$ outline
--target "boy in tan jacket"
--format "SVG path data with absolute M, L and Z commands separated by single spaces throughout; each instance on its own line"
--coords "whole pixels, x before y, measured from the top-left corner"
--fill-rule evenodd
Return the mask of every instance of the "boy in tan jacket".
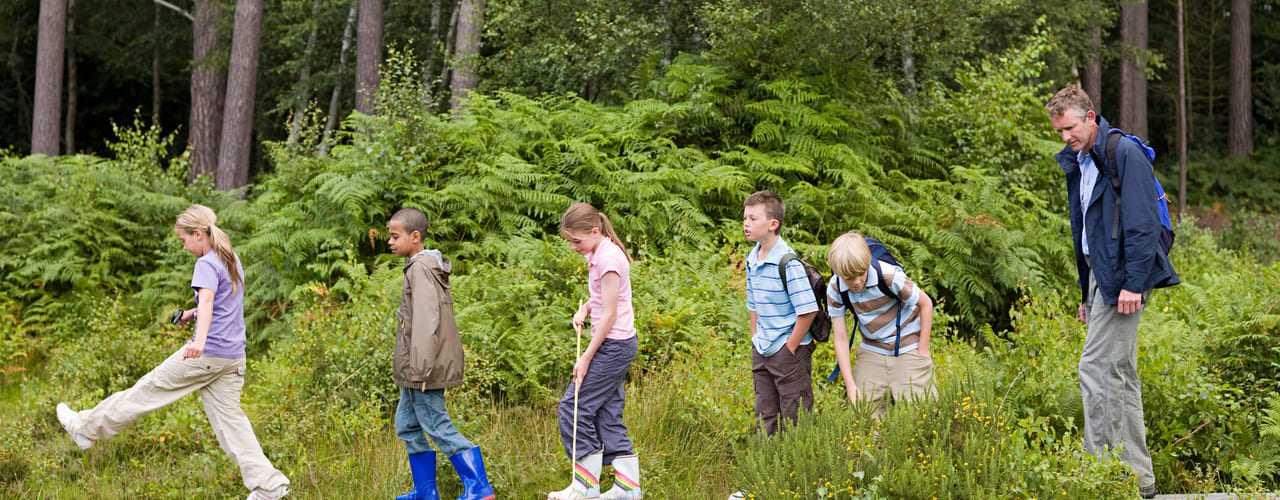
M 397 500 L 438 500 L 435 471 L 436 457 L 426 436 L 450 459 L 464 484 L 464 492 L 459 500 L 492 500 L 495 496 L 486 476 L 480 449 L 458 432 L 451 422 L 445 402 L 444 389 L 463 384 L 464 351 L 453 314 L 453 300 L 449 290 L 451 263 L 436 250 L 424 250 L 423 238 L 428 227 L 428 220 L 422 212 L 413 208 L 403 208 L 395 213 L 388 224 L 389 245 L 396 256 L 406 257 L 401 305 L 398 311 L 395 350 L 393 354 L 393 379 L 401 389 L 401 397 L 395 416 L 395 425 L 399 438 L 405 441 L 415 488 Z

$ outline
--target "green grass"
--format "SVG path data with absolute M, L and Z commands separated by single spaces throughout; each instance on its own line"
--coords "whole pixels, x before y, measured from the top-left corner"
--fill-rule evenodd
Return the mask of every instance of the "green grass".
M 245 494 L 237 467 L 220 450 L 204 418 L 197 396 L 191 396 L 145 417 L 124 432 L 85 451 L 78 450 L 55 419 L 54 404 L 61 399 L 80 402 L 76 410 L 94 403 L 76 387 L 53 388 L 37 377 L 26 385 L 7 386 L 0 401 L 0 416 L 5 433 L 31 423 L 15 449 L 0 448 L 0 475 L 14 466 L 29 469 L 21 479 L 0 477 L 0 497 L 14 498 L 242 498 Z M 269 458 L 290 478 L 297 498 L 391 498 L 413 488 L 404 449 L 384 413 L 361 410 L 308 417 L 302 409 L 273 405 L 283 399 L 251 383 L 246 389 L 242 403 Z M 729 442 L 734 431 L 723 429 L 685 401 L 700 391 L 684 383 L 673 373 L 630 384 L 627 420 L 642 461 L 645 491 L 650 498 L 699 498 L 703 490 L 709 498 L 727 496 L 731 489 L 725 471 L 731 467 Z M 451 407 L 452 417 L 463 433 L 483 448 L 491 482 L 505 498 L 534 498 L 564 487 L 570 479 L 570 463 L 560 447 L 554 400 L 542 405 L 483 405 L 478 408 Z M 461 485 L 446 457 L 440 457 L 437 466 L 441 496 L 452 498 L 461 493 Z M 611 473 L 606 467 L 604 486 L 611 485 Z M 736 411 L 747 414 L 751 407 L 741 405 Z M 747 372 L 744 366 L 734 378 L 739 380 Z

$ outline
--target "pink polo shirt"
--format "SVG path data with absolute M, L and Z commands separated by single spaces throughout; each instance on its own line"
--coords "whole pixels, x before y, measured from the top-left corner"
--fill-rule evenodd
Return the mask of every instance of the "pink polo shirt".
M 586 256 L 589 266 L 589 286 L 590 296 L 589 307 L 593 329 L 603 321 L 602 277 L 611 271 L 619 275 L 620 281 L 616 318 L 611 330 L 607 333 L 606 338 L 619 340 L 633 337 L 636 333 L 634 326 L 634 313 L 631 302 L 632 293 L 629 274 L 630 264 L 624 252 L 614 243 L 607 236 L 601 240 L 594 252 Z

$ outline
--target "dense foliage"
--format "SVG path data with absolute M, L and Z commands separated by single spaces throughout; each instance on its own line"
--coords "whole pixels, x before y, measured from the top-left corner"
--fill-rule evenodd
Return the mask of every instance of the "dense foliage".
M 772 32 L 767 6 L 725 0 L 698 11 L 721 27 L 704 53 L 644 67 L 616 106 L 562 94 L 535 97 L 499 91 L 478 95 L 461 115 L 440 116 L 431 108 L 439 96 L 410 47 L 391 52 L 376 116 L 356 117 L 346 142 L 322 156 L 307 143 L 268 145 L 273 171 L 241 193 L 217 193 L 202 182 L 185 185 L 186 157 L 167 155 L 175 136 L 141 124 L 119 129 L 113 157 L 5 158 L 0 161 L 0 423 L 0 491 L 20 496 L 84 496 L 96 490 L 155 499 L 179 490 L 203 497 L 239 494 L 235 471 L 218 447 L 194 398 L 183 400 L 87 453 L 73 452 L 51 411 L 59 400 L 80 408 L 130 384 L 190 335 L 164 322 L 172 308 L 190 306 L 190 259 L 171 232 L 173 217 L 190 202 L 213 206 L 246 266 L 252 362 L 245 400 L 268 454 L 303 490 L 333 488 L 372 498 L 401 493 L 407 482 L 401 447 L 387 428 L 398 390 L 389 380 L 390 317 L 400 295 L 400 262 L 387 253 L 385 221 L 398 206 L 421 207 L 432 220 L 426 241 L 455 259 L 452 292 L 468 358 L 467 385 L 449 394 L 459 426 L 485 448 L 494 484 L 522 499 L 563 485 L 553 408 L 573 360 L 570 313 L 586 294 L 584 262 L 557 235 L 558 216 L 573 201 L 587 201 L 607 212 L 636 257 L 632 272 L 640 353 L 631 376 L 629 418 L 654 498 L 678 497 L 696 483 L 716 498 L 747 485 L 760 497 L 1024 497 L 1059 491 L 1083 497 L 1130 496 L 1123 466 L 1084 454 L 1079 444 L 1080 396 L 1073 376 L 1084 329 L 1073 317 L 1075 296 L 1060 171 L 1049 156 L 1059 149 L 1041 109 L 1061 41 L 1043 27 L 973 64 L 968 27 L 938 34 L 936 47 L 921 49 L 915 86 L 876 81 L 894 62 L 851 60 L 828 72 L 808 70 L 857 41 L 825 37 L 836 25 L 815 25 L 811 40 L 789 23 Z M 829 241 L 854 228 L 884 240 L 918 283 L 937 299 L 938 400 L 895 409 L 879 424 L 845 402 L 841 387 L 819 383 L 818 414 L 777 446 L 758 447 L 753 428 L 742 267 L 749 245 L 741 235 L 741 200 L 758 189 L 776 189 L 789 204 L 782 235 L 822 269 Z M 1185 285 L 1158 293 L 1143 316 L 1141 352 L 1150 444 L 1164 491 L 1253 490 L 1280 486 L 1280 438 L 1275 299 L 1280 293 L 1280 246 L 1257 215 L 1214 234 L 1184 218 L 1173 258 Z M 1197 202 L 1235 195 L 1241 207 L 1263 212 L 1277 208 L 1267 193 L 1247 191 L 1230 176 L 1256 173 L 1260 185 L 1274 182 L 1257 162 L 1203 174 L 1223 179 Z M 862 23 L 929 23 L 941 13 L 889 3 Z M 579 43 L 614 29 L 664 32 L 663 21 L 642 15 L 630 24 L 590 24 Z M 967 16 L 993 23 L 1001 3 L 970 4 Z M 814 360 L 819 374 L 834 361 L 824 344 Z M 440 476 L 445 493 L 460 488 L 445 465 Z M 795 2 L 820 11 L 831 2 Z

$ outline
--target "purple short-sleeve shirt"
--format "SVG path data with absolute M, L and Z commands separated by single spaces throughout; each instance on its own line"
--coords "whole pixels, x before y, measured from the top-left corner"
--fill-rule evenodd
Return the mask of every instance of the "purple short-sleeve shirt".
M 232 283 L 227 268 L 215 252 L 211 250 L 198 260 L 194 269 L 191 284 L 199 301 L 199 288 L 214 290 L 212 318 L 203 355 L 221 358 L 245 358 L 246 329 L 243 317 L 243 308 L 244 286 L 236 286 L 235 293 L 232 293 Z M 240 276 L 245 276 L 237 255 L 236 266 Z

